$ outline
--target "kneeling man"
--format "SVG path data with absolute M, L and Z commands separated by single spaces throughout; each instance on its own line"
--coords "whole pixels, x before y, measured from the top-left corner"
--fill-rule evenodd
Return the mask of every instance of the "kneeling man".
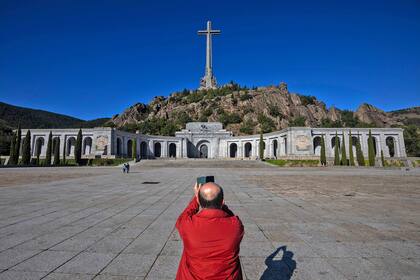
M 239 257 L 240 243 L 244 234 L 244 228 L 239 218 L 232 213 L 224 203 L 223 192 L 222 188 L 218 185 L 214 183 L 207 183 L 201 186 L 195 184 L 194 189 L 195 195 L 187 207 L 179 217 L 176 223 L 176 226 L 183 241 L 184 248 L 176 278 L 178 280 L 217 280 L 225 279 L 242 280 L 242 275 Z

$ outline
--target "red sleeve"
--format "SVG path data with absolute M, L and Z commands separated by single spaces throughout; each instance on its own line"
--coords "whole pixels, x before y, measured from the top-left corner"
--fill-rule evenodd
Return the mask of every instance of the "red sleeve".
M 178 218 L 176 223 L 176 227 L 181 234 L 181 232 L 183 224 L 184 223 L 191 220 L 191 217 L 196 214 L 199 210 L 199 205 L 197 201 L 197 198 L 194 196 L 187 206 Z

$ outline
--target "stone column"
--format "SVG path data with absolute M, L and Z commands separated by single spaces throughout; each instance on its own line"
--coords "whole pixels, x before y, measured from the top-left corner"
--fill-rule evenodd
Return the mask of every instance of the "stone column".
M 154 156 L 154 142 L 153 140 L 149 140 L 148 142 L 149 150 L 150 152 L 148 156 L 149 158 L 153 158 Z

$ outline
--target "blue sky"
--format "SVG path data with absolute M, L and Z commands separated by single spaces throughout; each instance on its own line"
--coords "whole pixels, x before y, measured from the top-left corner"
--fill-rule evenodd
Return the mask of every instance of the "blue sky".
M 16 105 L 47 110 L 86 119 L 111 116 L 138 102 L 148 103 L 154 96 L 163 95 L 186 88 L 197 88 L 204 71 L 205 55 L 205 38 L 197 35 L 197 30 L 204 29 L 207 20 L 212 20 L 214 28 L 222 30 L 222 34 L 213 39 L 214 71 L 220 85 L 231 80 L 249 86 L 260 86 L 287 82 L 290 91 L 314 96 L 326 102 L 328 106 L 354 110 L 364 101 L 386 110 L 390 110 L 420 105 L 420 1 L 410 1 L 200 1 L 195 0 L 181 1 L 90 1 L 64 0 L 38 1 L 0 0 L 0 101 Z

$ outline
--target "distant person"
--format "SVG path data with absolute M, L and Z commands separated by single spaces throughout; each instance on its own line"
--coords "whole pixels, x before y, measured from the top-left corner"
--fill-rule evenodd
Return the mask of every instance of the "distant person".
M 194 188 L 195 195 L 178 219 L 176 225 L 184 245 L 183 253 L 180 262 L 176 278 L 178 280 L 189 280 L 204 279 L 209 280 L 222 279 L 243 280 L 239 256 L 240 244 L 244 234 L 244 228 L 239 218 L 232 213 L 224 203 L 223 192 L 222 188 L 218 185 L 214 183 L 207 183 L 200 186 L 196 184 Z
M 130 169 L 130 166 L 128 162 L 126 164 L 126 173 L 129 173 Z
M 122 172 L 125 173 L 126 173 L 126 164 L 124 163 L 122 167 Z

